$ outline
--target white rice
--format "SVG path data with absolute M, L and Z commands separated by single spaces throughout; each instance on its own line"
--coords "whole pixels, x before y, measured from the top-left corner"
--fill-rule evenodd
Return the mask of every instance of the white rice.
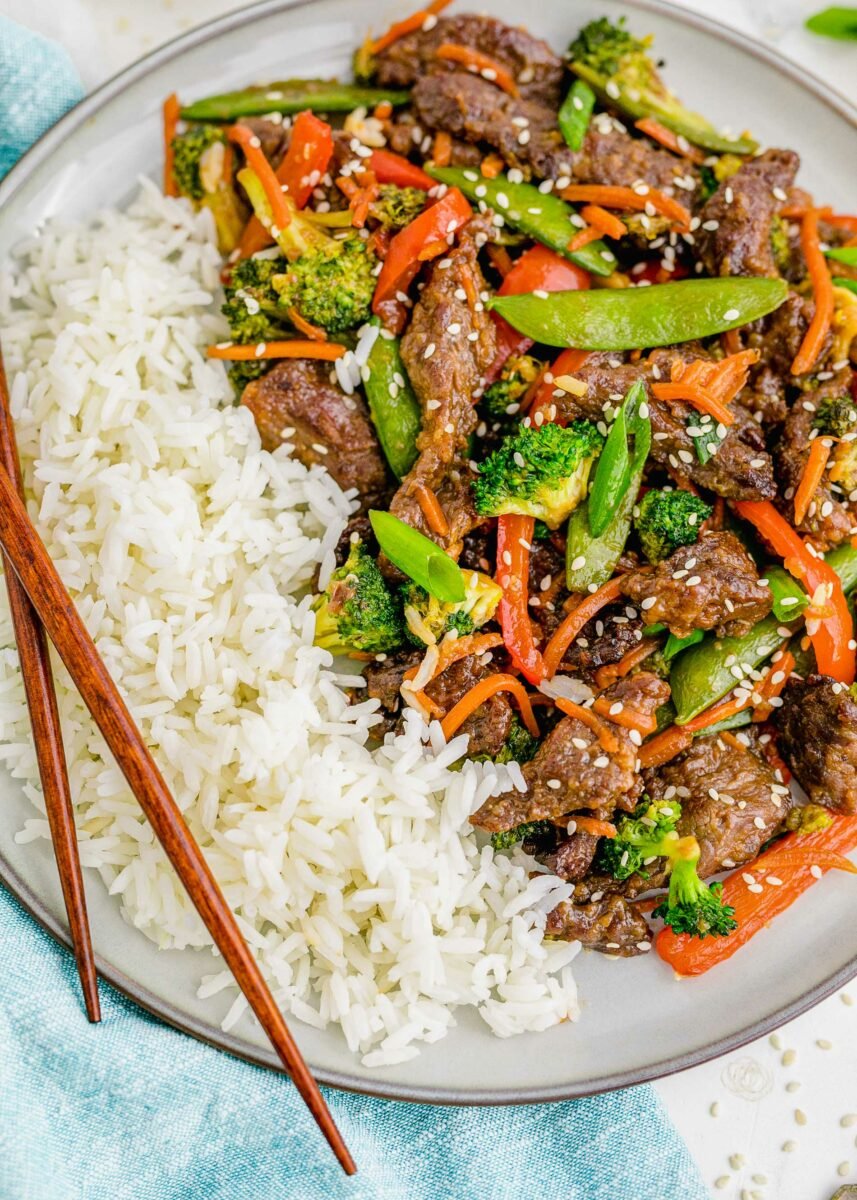
M 403 733 L 373 753 L 366 745 L 378 702 L 350 703 L 330 654 L 312 646 L 313 620 L 305 590 L 317 564 L 328 566 L 351 503 L 321 468 L 306 469 L 283 451 L 264 453 L 249 411 L 234 405 L 222 365 L 205 360 L 202 347 L 225 336 L 215 301 L 219 266 L 208 219 L 147 185 L 128 212 L 104 212 L 92 227 L 50 227 L 20 249 L 13 271 L 0 278 L 0 321 L 30 505 L 47 545 L 285 1010 L 316 1027 L 338 1022 L 349 1047 L 369 1066 L 401 1063 L 453 1026 L 457 1006 L 473 1006 L 499 1036 L 540 1029 L 578 1015 L 570 964 L 578 946 L 543 941 L 545 914 L 570 888 L 552 876 L 530 880 L 531 859 L 493 854 L 474 833 L 467 818 L 489 795 L 522 783 L 519 770 L 469 763 L 451 770 L 463 747 L 408 712 Z M 84 865 L 98 872 L 130 922 L 162 947 L 208 947 L 208 937 L 62 668 L 56 674 Z M 36 813 L 19 835 L 20 842 L 49 836 L 4 590 L 0 588 L 0 758 L 25 787 Z M 235 987 L 226 972 L 203 979 L 201 996 Z M 231 1028 L 245 1012 L 239 995 L 224 1024 Z

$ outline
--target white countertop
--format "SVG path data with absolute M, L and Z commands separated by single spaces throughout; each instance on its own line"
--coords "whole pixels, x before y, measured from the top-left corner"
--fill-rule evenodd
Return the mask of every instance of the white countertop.
M 742 1051 L 659 1082 L 656 1087 L 701 1168 L 713 1196 L 733 1200 L 828 1200 L 843 1183 L 857 1183 L 857 980 L 849 990 L 832 997 L 770 1038 L 751 1043 Z M 92 86 L 163 42 L 241 4 L 239 0 L 79 0 L 81 6 L 69 0 L 0 0 L 0 10 L 66 42 L 88 87 Z M 857 47 L 812 37 L 800 28 L 799 17 L 825 6 L 820 0 L 685 0 L 685 5 L 755 35 L 781 33 L 778 48 L 857 102 Z M 787 25 L 785 31 L 773 30 L 771 17 Z M 634 1200 L 630 1189 L 621 1200 Z

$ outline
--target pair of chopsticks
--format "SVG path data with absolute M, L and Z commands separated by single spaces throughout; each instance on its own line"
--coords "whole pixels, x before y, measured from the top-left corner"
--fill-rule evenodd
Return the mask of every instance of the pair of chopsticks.
M 200 848 L 197 844 L 27 513 L 2 356 L 0 350 L 0 545 L 48 816 L 88 1016 L 92 1022 L 101 1019 L 98 992 L 69 787 L 46 638 L 50 638 L 160 842 L 230 970 L 344 1171 L 352 1175 L 357 1169 L 315 1081 L 301 1055 Z

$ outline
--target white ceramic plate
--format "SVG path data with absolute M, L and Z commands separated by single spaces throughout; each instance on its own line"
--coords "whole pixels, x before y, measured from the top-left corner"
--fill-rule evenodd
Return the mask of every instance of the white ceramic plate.
M 623 962 L 583 953 L 575 964 L 583 1004 L 580 1023 L 508 1040 L 494 1039 L 474 1014 L 462 1013 L 457 1029 L 414 1060 L 395 1068 L 369 1071 L 351 1056 L 337 1030 L 320 1032 L 292 1021 L 298 1042 L 321 1081 L 390 1097 L 454 1103 L 500 1103 L 556 1100 L 655 1078 L 733 1049 L 800 1013 L 857 974 L 857 912 L 853 880 L 834 871 L 747 949 L 699 980 L 676 981 L 656 956 Z M 271 0 L 193 31 L 126 70 L 78 106 L 38 143 L 0 186 L 0 254 L 54 213 L 86 217 L 102 205 L 127 201 L 137 175 L 160 170 L 160 104 L 173 89 L 187 99 L 257 81 L 300 75 L 342 75 L 370 25 L 379 30 L 414 4 L 347 0 Z M 668 80 L 688 104 L 738 131 L 749 125 L 763 144 L 794 146 L 803 156 L 802 182 L 827 203 L 853 208 L 857 195 L 857 113 L 846 101 L 769 51 L 703 18 L 652 0 L 629 4 L 606 0 L 542 0 L 532 9 L 531 30 L 562 50 L 586 19 L 627 14 L 634 31 L 655 33 L 657 51 L 669 61 Z M 147 1009 L 194 1035 L 265 1066 L 276 1066 L 273 1054 L 248 1019 L 226 1036 L 218 1026 L 230 1001 L 222 997 L 202 1003 L 195 996 L 199 976 L 217 969 L 208 952 L 162 952 L 125 922 L 96 875 L 89 873 L 87 883 L 91 919 L 101 974 Z M 65 920 L 49 843 L 15 844 L 14 835 L 31 811 L 18 784 L 0 775 L 0 877 L 55 937 L 67 942 Z M 516 0 L 491 0 L 490 11 L 514 24 L 524 15 Z

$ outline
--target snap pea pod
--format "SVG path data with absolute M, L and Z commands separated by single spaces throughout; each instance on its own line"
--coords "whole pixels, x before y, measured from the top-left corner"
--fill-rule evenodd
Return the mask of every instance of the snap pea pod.
M 845 246 L 843 247 L 830 248 L 825 251 L 826 258 L 843 263 L 848 266 L 857 266 L 857 246 Z
M 669 661 L 685 650 L 703 640 L 704 636 L 704 631 L 700 630 L 694 630 L 688 635 L 681 638 L 676 637 L 674 634 L 670 634 L 663 648 L 663 656 L 666 661 Z
M 732 277 L 685 280 L 640 288 L 604 289 L 582 292 L 556 292 L 543 297 L 534 293 L 494 297 L 490 306 L 520 332 L 547 345 L 588 350 L 627 350 L 648 348 L 707 338 L 754 321 L 780 307 L 789 291 L 787 281 L 770 277 Z
M 844 277 L 833 277 L 832 282 L 833 286 L 844 288 L 856 294 L 857 294 L 857 280 Z
M 801 614 L 809 602 L 807 595 L 794 578 L 780 566 L 770 566 L 764 570 L 764 576 L 767 580 L 773 596 L 773 612 L 779 621 L 791 621 Z
M 573 61 L 570 68 L 582 79 L 589 83 L 600 99 L 609 107 L 616 108 L 635 120 L 653 116 L 663 125 L 694 144 L 721 154 L 750 155 L 758 149 L 758 143 L 751 138 L 745 137 L 734 138 L 720 133 L 706 120 L 699 115 L 686 110 L 683 116 L 675 112 L 675 102 L 664 106 L 650 88 L 643 93 L 625 87 L 615 78 L 608 78 L 585 64 Z
M 569 148 L 576 152 L 581 149 L 596 101 L 596 95 L 587 82 L 577 78 L 572 84 L 560 108 L 558 115 L 558 125 Z
M 375 341 L 367 361 L 368 375 L 363 383 L 371 417 L 384 453 L 394 474 L 400 479 L 409 471 L 418 454 L 416 441 L 421 429 L 421 409 L 410 383 L 401 357 L 399 339 L 385 336 L 382 331 Z M 371 323 L 380 326 L 380 321 L 376 316 Z
M 737 638 L 717 638 L 709 635 L 698 645 L 677 657 L 670 674 L 672 698 L 677 710 L 676 724 L 683 724 L 725 696 L 737 683 L 731 668 L 737 664 L 755 669 L 771 655 L 783 641 L 785 624 L 773 612 L 746 634 Z M 857 587 L 857 549 L 846 543 L 831 551 L 825 559 L 836 572 L 846 594 Z M 788 628 L 795 630 L 798 626 L 793 620 Z
M 315 79 L 292 79 L 207 97 L 193 102 L 180 110 L 182 119 L 189 121 L 231 122 L 243 117 L 263 115 L 272 112 L 287 114 L 297 113 L 308 109 L 319 112 L 347 112 L 362 106 L 370 109 L 384 101 L 396 107 L 409 102 L 410 92 L 404 90 L 372 87 Z
M 651 422 L 648 416 L 640 416 L 646 393 L 642 383 L 637 383 L 631 387 L 612 426 L 599 459 L 592 488 L 586 503 L 577 507 L 569 519 L 566 555 L 567 583 L 571 591 L 585 591 L 603 584 L 611 577 L 629 535 L 634 507 L 651 445 Z M 628 436 L 634 439 L 633 456 L 628 449 Z
M 438 181 L 459 189 L 470 200 L 483 202 L 503 217 L 506 222 L 557 252 L 590 273 L 606 277 L 618 267 L 616 257 L 601 240 L 590 243 L 576 251 L 570 251 L 567 246 L 577 230 L 570 220 L 576 210 L 554 193 L 542 193 L 536 186 L 526 183 L 513 183 L 502 173 L 493 179 L 484 178 L 477 171 L 450 167 L 444 168 L 426 165 L 427 174 Z

